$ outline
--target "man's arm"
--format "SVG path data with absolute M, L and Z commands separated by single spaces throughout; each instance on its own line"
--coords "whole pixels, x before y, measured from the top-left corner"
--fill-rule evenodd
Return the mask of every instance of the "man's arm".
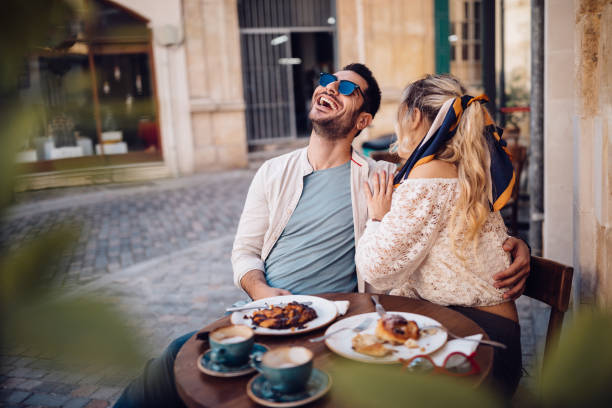
M 232 257 L 233 276 L 235 285 L 245 291 L 252 299 L 289 294 L 286 290 L 273 288 L 267 285 L 263 271 L 264 265 L 261 254 L 265 235 L 269 227 L 270 208 L 265 193 L 265 177 L 266 165 L 264 164 L 255 175 L 249 189 L 238 227 L 232 251 Z
M 265 235 L 269 226 L 269 217 L 270 209 L 266 198 L 264 185 L 265 162 L 264 165 L 258 170 L 253 179 L 249 188 L 238 226 L 233 246 L 231 258 L 233 271 L 233 277 L 234 283 L 237 287 L 242 288 L 241 283 L 243 276 L 252 270 L 264 271 L 264 263 L 261 257 L 261 253 Z
M 255 269 L 247 272 L 240 281 L 241 288 L 246 291 L 253 300 L 257 300 L 262 298 L 285 295 L 289 295 L 292 293 L 286 290 L 270 287 L 267 283 L 263 271 Z
M 512 264 L 505 270 L 497 273 L 492 277 L 497 281 L 493 284 L 497 288 L 510 288 L 504 295 L 504 299 L 516 299 L 521 296 L 525 288 L 525 284 L 530 272 L 530 251 L 526 243 L 519 239 L 514 237 L 509 237 L 503 244 L 503 248 L 506 252 L 510 252 L 513 259 Z

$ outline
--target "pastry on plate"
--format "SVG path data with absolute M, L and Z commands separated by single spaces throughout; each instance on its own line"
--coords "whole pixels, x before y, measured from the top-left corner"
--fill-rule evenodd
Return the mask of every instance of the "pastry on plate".
M 383 357 L 390 354 L 395 351 L 386 347 L 383 343 L 377 336 L 370 334 L 364 334 L 360 333 L 353 337 L 352 342 L 352 347 L 356 352 L 367 355 L 375 357 Z
M 412 349 L 418 348 L 420 347 L 418 342 L 414 339 L 410 338 L 406 340 L 404 344 L 407 348 Z
M 404 344 L 409 339 L 417 340 L 419 337 L 419 328 L 415 321 L 409 321 L 397 314 L 386 314 L 378 320 L 377 326 L 375 332 L 376 336 L 383 341 L 387 341 L 393 344 Z

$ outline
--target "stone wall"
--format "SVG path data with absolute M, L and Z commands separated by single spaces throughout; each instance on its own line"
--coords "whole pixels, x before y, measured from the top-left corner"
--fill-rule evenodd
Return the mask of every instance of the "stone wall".
M 546 4 L 547 30 L 545 72 L 545 200 L 544 255 L 575 266 L 574 296 L 584 303 L 597 303 L 612 306 L 612 230 L 609 225 L 612 220 L 612 161 L 609 132 L 612 122 L 612 91 L 610 86 L 612 75 L 612 29 L 609 23 L 612 19 L 612 0 L 564 0 L 556 1 L 548 0 Z
M 576 18 L 577 78 L 578 87 L 577 104 L 580 131 L 586 138 L 587 134 L 592 140 L 591 180 L 593 209 L 591 217 L 584 220 L 593 227 L 594 255 L 592 263 L 593 270 L 586 270 L 582 291 L 588 297 L 593 296 L 597 302 L 612 307 L 612 229 L 610 225 L 612 218 L 612 191 L 610 184 L 612 180 L 612 161 L 610 145 L 610 127 L 612 123 L 612 26 L 612 1 L 608 0 L 589 1 L 583 0 L 578 2 Z
M 242 81 L 239 35 L 236 0 L 183 0 L 183 17 L 185 32 L 187 55 L 187 73 L 189 81 L 189 94 L 194 155 L 194 170 L 198 171 L 219 168 L 247 167 L 247 149 Z
M 371 68 L 382 90 L 382 100 L 381 107 L 368 131 L 363 133 L 357 138 L 364 140 L 393 132 L 397 107 L 402 89 L 410 82 L 427 73 L 435 73 L 434 36 L 434 18 L 433 1 L 375 0 L 336 0 L 338 40 L 338 58 L 340 67 L 352 62 L 363 62 Z

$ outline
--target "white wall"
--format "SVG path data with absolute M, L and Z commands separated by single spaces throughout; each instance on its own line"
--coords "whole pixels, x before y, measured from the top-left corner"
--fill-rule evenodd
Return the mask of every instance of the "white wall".
M 573 170 L 580 168 L 575 164 L 574 150 L 575 125 L 574 100 L 576 92 L 575 87 L 574 56 L 574 0 L 547 0 L 545 4 L 545 31 L 544 138 L 544 207 L 545 217 L 543 225 L 543 253 L 545 257 L 570 265 L 574 265 L 574 230 L 573 226 L 574 182 L 577 177 Z

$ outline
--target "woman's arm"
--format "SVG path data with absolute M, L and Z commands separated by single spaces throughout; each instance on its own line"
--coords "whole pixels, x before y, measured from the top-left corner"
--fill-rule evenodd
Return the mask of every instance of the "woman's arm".
M 365 280 L 379 290 L 387 290 L 401 286 L 418 267 L 429 252 L 437 237 L 442 223 L 448 215 L 447 205 L 455 194 L 456 180 L 408 179 L 394 191 L 391 210 L 382 218 L 381 222 L 369 221 L 365 231 L 356 248 L 356 265 Z

